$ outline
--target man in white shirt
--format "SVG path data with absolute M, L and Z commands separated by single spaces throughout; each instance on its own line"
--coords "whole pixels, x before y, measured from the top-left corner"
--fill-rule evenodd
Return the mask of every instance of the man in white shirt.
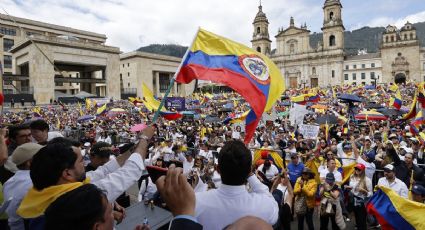
M 5 202 L 11 200 L 6 210 L 8 217 L 9 226 L 11 230 L 18 230 L 25 229 L 24 220 L 15 213 L 27 192 L 32 186 L 32 182 L 30 176 L 30 169 L 31 161 L 33 157 L 43 146 L 35 143 L 26 143 L 21 145 L 16 148 L 11 156 L 12 162 L 17 165 L 18 169 L 14 176 L 7 180 L 3 187 L 4 198 Z
M 271 225 L 277 223 L 279 210 L 278 205 L 266 186 L 260 182 L 256 176 L 251 172 L 252 160 L 250 152 L 242 142 L 237 140 L 233 140 L 226 143 L 219 153 L 218 162 L 218 171 L 221 176 L 222 183 L 218 189 L 211 190 L 204 192 L 196 193 L 196 204 L 195 215 L 200 224 L 202 224 L 205 230 L 216 229 L 222 229 L 242 217 L 247 216 L 253 216 L 261 218 Z M 245 184 L 248 181 L 252 192 L 248 192 Z
M 143 130 L 143 135 L 133 153 L 127 152 L 110 161 L 96 170 L 92 171 L 86 173 L 84 167 L 80 149 L 73 146 L 71 141 L 62 138 L 53 140 L 33 157 L 31 169 L 30 173 L 33 186 L 26 195 L 18 209 L 17 213 L 24 218 L 36 218 L 35 221 L 41 217 L 49 204 L 54 200 L 53 198 L 69 190 L 71 185 L 75 187 L 88 182 L 95 185 L 105 192 L 109 202 L 112 202 L 138 180 L 141 176 L 144 169 L 143 159 L 146 158 L 148 142 L 154 134 L 154 128 L 150 127 Z M 36 204 L 34 200 L 40 201 Z
M 327 168 L 321 171 L 320 174 L 320 179 L 323 183 L 325 180 L 326 176 L 328 173 L 332 173 L 333 174 L 335 178 L 335 182 L 338 184 L 341 184 L 342 182 L 342 176 L 340 172 L 336 170 L 336 161 L 333 159 L 331 158 L 327 160 Z
M 405 183 L 403 182 L 399 179 L 395 177 L 394 166 L 390 164 L 389 164 L 384 167 L 384 177 L 380 178 L 377 185 L 380 186 L 384 186 L 389 188 L 396 192 L 396 193 L 402 197 L 407 198 L 408 198 L 408 189 Z

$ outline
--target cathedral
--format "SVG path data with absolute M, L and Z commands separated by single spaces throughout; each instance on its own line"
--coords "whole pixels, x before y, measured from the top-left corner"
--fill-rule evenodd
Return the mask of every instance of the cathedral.
M 382 36 L 380 50 L 376 53 L 359 52 L 357 56 L 347 56 L 344 51 L 344 33 L 345 29 L 342 16 L 342 5 L 339 0 L 326 0 L 323 6 L 323 14 L 322 39 L 316 47 L 310 46 L 310 32 L 305 24 L 297 28 L 294 18 L 290 18 L 289 28 L 279 29 L 276 36 L 276 49 L 271 50 L 271 42 L 268 29 L 269 22 L 260 4 L 253 23 L 254 31 L 252 39 L 252 48 L 270 57 L 280 69 L 285 80 L 287 88 L 314 87 L 324 87 L 336 85 L 351 84 L 357 85 L 362 84 L 367 85 L 394 82 L 400 83 L 410 81 L 425 81 L 425 48 L 421 47 L 416 36 L 416 30 L 409 21 L 399 30 L 394 26 L 388 25 Z

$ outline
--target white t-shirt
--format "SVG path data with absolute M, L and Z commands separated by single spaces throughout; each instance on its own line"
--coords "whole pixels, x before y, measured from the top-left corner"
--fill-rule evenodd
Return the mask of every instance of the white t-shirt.
M 342 176 L 340 172 L 336 170 L 335 169 L 332 173 L 334 174 L 336 184 L 337 183 L 341 183 L 342 181 Z M 331 172 L 327 169 L 320 172 L 320 178 L 326 178 L 326 175 Z
M 402 197 L 407 198 L 408 198 L 408 189 L 405 183 L 400 180 L 401 179 L 395 178 L 395 180 L 394 181 L 390 183 L 386 178 L 387 177 L 383 177 L 378 180 L 378 184 L 376 185 L 388 187 L 389 188 L 396 192 L 396 193 Z
M 282 202 L 285 203 L 287 200 L 288 193 L 287 186 L 285 186 L 281 184 L 279 184 L 276 189 L 280 190 L 281 192 L 282 190 L 283 195 L 282 200 L 283 198 Z
M 359 156 L 357 159 L 357 163 L 361 163 L 361 164 L 365 165 L 366 169 L 365 170 L 366 177 L 368 177 L 371 181 L 376 170 L 376 167 L 374 163 L 370 163 L 364 160 L 364 159 Z
M 278 168 L 273 164 L 271 164 L 271 167 L 267 170 L 266 171 L 265 175 L 268 180 L 271 180 L 275 175 L 279 173 Z M 262 170 L 264 166 L 264 164 L 263 164 L 259 166 L 257 170 L 262 172 Z

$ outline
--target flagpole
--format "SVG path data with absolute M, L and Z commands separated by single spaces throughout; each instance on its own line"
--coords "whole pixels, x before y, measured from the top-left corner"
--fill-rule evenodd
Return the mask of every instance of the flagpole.
M 200 27 L 198 27 L 198 29 L 194 36 L 190 45 L 187 49 L 176 71 L 170 81 L 170 83 L 164 96 L 162 99 L 158 108 L 155 112 L 152 122 L 152 124 L 156 123 L 157 120 L 160 112 L 162 108 L 164 105 L 165 101 L 169 94 L 174 84 L 175 80 L 175 79 L 180 71 L 184 62 L 185 61 L 188 54 L 193 45 L 194 42 L 200 30 Z

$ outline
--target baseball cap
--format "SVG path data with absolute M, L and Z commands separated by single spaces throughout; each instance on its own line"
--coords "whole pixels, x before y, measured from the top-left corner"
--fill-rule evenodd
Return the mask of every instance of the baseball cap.
M 352 147 L 352 145 L 348 143 L 343 145 L 343 149 L 351 149 Z
M 327 183 L 334 183 L 335 181 L 335 177 L 333 173 L 327 173 L 326 178 L 325 179 Z
M 384 167 L 384 171 L 394 171 L 394 166 L 390 164 L 388 164 Z
M 356 164 L 355 168 L 360 169 L 362 171 L 366 170 L 365 169 L 365 165 L 360 163 L 359 163 L 357 164 Z
M 13 152 L 11 156 L 11 159 L 14 164 L 18 166 L 29 160 L 33 158 L 33 156 L 44 146 L 34 143 L 26 143 L 17 147 Z
M 412 193 L 419 195 L 425 196 L 425 188 L 421 185 L 417 184 L 413 186 L 411 192 L 412 190 Z

